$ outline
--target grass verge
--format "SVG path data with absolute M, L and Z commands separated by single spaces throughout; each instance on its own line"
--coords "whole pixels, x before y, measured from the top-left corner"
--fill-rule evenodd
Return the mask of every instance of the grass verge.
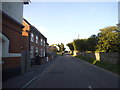
M 89 57 L 83 56 L 74 56 L 80 59 L 88 62 L 95 65 L 105 69 L 112 72 L 120 75 L 120 70 L 119 72 L 120 69 L 120 65 L 116 64 L 112 64 L 100 61 L 97 61 Z

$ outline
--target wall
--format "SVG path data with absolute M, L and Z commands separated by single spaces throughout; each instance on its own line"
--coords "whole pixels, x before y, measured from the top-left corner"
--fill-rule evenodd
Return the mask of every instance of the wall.
M 2 2 L 2 10 L 9 15 L 19 22 L 22 23 L 23 13 L 23 2 Z
M 89 53 L 81 52 L 77 55 L 87 56 L 93 58 L 93 59 L 102 61 L 107 63 L 118 64 L 118 52 L 108 53 Z
M 15 20 L 13 19 L 9 16 L 3 12 L 2 13 L 2 33 L 1 32 L 0 34 L 2 34 L 2 42 L 3 47 L 2 48 L 3 52 L 2 59 L 3 63 L 2 64 L 2 72 L 4 73 L 2 73 L 4 77 L 3 76 L 3 80 L 6 80 L 21 73 L 21 64 L 20 66 L 21 60 L 20 61 L 21 56 L 22 40 L 22 31 L 23 25 L 19 23 Z
M 38 52 L 40 56 L 44 57 L 44 53 L 43 50 L 45 49 L 46 52 L 46 44 L 45 44 L 45 46 L 44 46 L 44 41 L 46 41 L 45 38 L 43 35 L 41 35 L 41 33 L 38 30 L 36 30 L 36 28 L 33 26 L 30 27 L 30 33 L 33 33 L 34 34 L 34 42 L 31 42 L 31 39 L 30 39 L 30 46 L 34 46 L 34 54 L 36 50 L 36 47 L 38 47 Z M 38 36 L 38 43 L 36 43 L 36 35 Z M 42 45 L 41 45 L 41 39 L 42 39 Z M 41 52 L 41 48 L 42 48 L 42 52 Z M 30 35 L 30 38 L 31 38 L 31 35 Z M 46 43 L 46 42 L 45 42 Z M 42 54 L 42 55 L 41 55 Z

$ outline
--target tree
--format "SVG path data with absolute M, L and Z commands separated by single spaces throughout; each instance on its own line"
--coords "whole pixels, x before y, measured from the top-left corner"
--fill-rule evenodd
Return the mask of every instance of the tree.
M 61 44 L 60 46 L 58 42 L 57 46 L 59 47 L 59 52 L 61 52 Z
M 119 50 L 120 40 L 120 33 L 118 31 L 118 27 L 114 26 L 108 26 L 110 27 L 106 27 L 102 29 L 100 29 L 100 33 L 98 33 L 98 42 L 97 49 L 100 51 L 104 50 L 106 52 L 115 52 Z
M 91 35 L 87 40 L 87 48 L 88 46 L 87 51 L 93 51 L 93 53 L 96 49 L 96 47 L 98 40 L 98 39 L 96 35 Z
M 63 43 L 59 44 L 56 45 L 59 47 L 59 52 L 61 52 L 65 51 L 66 48 L 65 48 Z
M 68 48 L 69 46 L 70 52 L 71 50 L 73 55 L 74 48 L 73 44 L 71 43 L 73 42 L 67 44 Z
M 62 42 L 60 46 L 61 48 L 61 52 L 64 52 L 66 48 L 65 48 L 63 43 Z
M 87 49 L 87 42 L 86 44 L 87 40 L 88 39 L 75 39 L 73 42 L 74 49 L 78 51 L 86 51 Z

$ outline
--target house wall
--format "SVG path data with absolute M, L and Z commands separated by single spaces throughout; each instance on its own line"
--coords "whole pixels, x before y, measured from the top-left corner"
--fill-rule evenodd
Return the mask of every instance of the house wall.
M 21 63 L 20 61 L 21 57 L 22 39 L 22 28 L 23 28 L 22 24 L 19 23 L 8 15 L 3 12 L 2 15 L 2 33 L 1 32 L 0 34 L 2 34 L 2 51 L 3 51 L 2 56 L 2 62 L 3 60 L 2 66 L 3 76 L 3 80 L 5 80 L 21 73 L 21 67 L 20 63 Z
M 41 58 L 43 63 L 45 62 L 45 58 L 43 57 L 45 57 L 46 49 L 46 42 L 47 42 L 45 37 L 37 30 L 36 29 L 35 27 L 31 26 L 30 29 L 30 34 L 29 32 L 30 36 L 29 34 L 30 40 L 30 49 L 32 45 L 34 47 L 33 58 L 30 59 L 33 59 L 34 57 L 35 52 L 36 54 L 36 46 L 38 49 L 38 54 L 39 54 Z M 34 42 L 31 41 L 31 33 L 35 34 L 34 35 Z M 36 43 L 36 36 L 38 36 L 38 43 Z M 41 43 L 41 38 L 42 40 L 42 46 Z M 44 42 L 45 40 L 45 44 L 44 46 Z M 30 50 L 31 52 L 31 49 Z M 44 53 L 44 51 L 45 51 L 45 52 Z
M 2 15 L 2 33 L 10 40 L 9 45 L 10 43 L 9 48 L 10 46 L 9 51 L 11 53 L 21 53 L 21 49 L 22 45 L 21 47 L 22 38 L 22 34 L 21 36 L 23 25 L 22 27 L 22 23 L 20 26 L 20 24 L 15 22 L 15 20 L 10 19 L 8 16 L 4 15 Z
M 10 16 L 12 17 L 19 22 L 22 23 L 23 13 L 23 2 L 2 2 L 2 10 Z

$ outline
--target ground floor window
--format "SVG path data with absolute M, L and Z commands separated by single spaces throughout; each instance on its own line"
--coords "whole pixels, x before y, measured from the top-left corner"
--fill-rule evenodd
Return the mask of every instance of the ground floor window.
M 31 58 L 33 58 L 34 54 L 34 48 L 35 47 L 31 46 L 31 51 L 30 49 L 31 54 Z
M 42 56 L 42 47 L 41 49 L 41 58 Z
M 36 53 L 38 53 L 38 47 L 36 47 Z
M 44 58 L 45 56 L 45 48 L 44 50 Z

